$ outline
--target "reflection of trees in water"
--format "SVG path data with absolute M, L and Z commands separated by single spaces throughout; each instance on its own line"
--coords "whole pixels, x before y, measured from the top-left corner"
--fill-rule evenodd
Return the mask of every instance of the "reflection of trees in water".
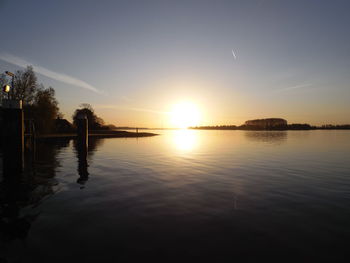
M 246 138 L 250 141 L 260 142 L 273 143 L 282 143 L 287 140 L 288 131 L 245 131 L 244 133 Z
M 76 155 L 78 159 L 78 170 L 79 178 L 77 179 L 77 183 L 81 184 L 83 189 L 83 185 L 88 181 L 89 177 L 88 167 L 89 167 L 88 161 L 91 162 L 92 158 L 91 158 L 98 147 L 103 143 L 103 139 L 93 138 L 90 137 L 88 141 L 88 145 L 86 148 L 86 144 L 77 140 L 73 140 L 73 144 Z
M 34 163 L 33 167 L 35 171 L 35 175 L 38 177 L 51 178 L 55 177 L 56 173 L 56 169 L 60 166 L 60 161 L 56 158 L 61 149 L 69 146 L 69 139 L 61 139 L 59 140 L 54 140 L 50 141 L 50 140 L 43 142 L 38 142 L 36 145 L 36 150 Z M 28 161 L 31 162 L 32 155 L 28 154 Z M 29 162 L 27 166 L 29 166 Z
M 89 137 L 88 142 L 88 150 L 87 148 L 88 153 L 88 157 L 91 161 L 91 158 L 96 151 L 98 147 L 99 147 L 103 144 L 104 140 L 105 139 Z M 74 150 L 78 157 L 78 155 L 79 145 L 77 140 L 73 140 L 73 146 Z
M 24 241 L 27 236 L 32 223 L 40 214 L 36 209 L 28 210 L 24 213 L 22 208 L 34 208 L 40 204 L 45 198 L 55 193 L 58 184 L 55 178 L 57 170 L 61 165 L 57 156 L 63 148 L 68 147 L 70 143 L 70 139 L 62 139 L 58 140 L 49 140 L 42 142 L 37 142 L 36 147 L 36 152 L 34 155 L 26 151 L 24 160 L 25 164 L 23 173 L 15 174 L 13 173 L 3 174 L 3 167 L 0 168 L 0 251 L 11 250 L 5 248 L 10 248 L 12 242 L 18 239 Z M 78 147 L 77 141 L 73 140 L 73 145 L 78 158 L 78 170 L 79 176 L 78 183 L 85 183 L 88 178 L 88 158 L 90 162 L 91 157 L 99 146 L 103 143 L 103 139 L 90 139 L 88 148 Z M 6 255 L 0 254 L 0 262 L 6 262 L 12 258 L 17 255 Z
M 5 248 L 11 244 L 11 242 L 17 239 L 24 240 L 27 235 L 32 223 L 37 217 L 39 213 L 32 209 L 30 213 L 21 214 L 21 210 L 26 207 L 35 207 L 46 197 L 53 194 L 57 183 L 55 180 L 56 171 L 60 164 L 57 156 L 61 149 L 69 145 L 69 140 L 60 140 L 58 141 L 52 141 L 38 142 L 36 146 L 36 155 L 26 152 L 24 160 L 25 164 L 23 173 L 11 173 L 3 174 L 4 170 L 8 171 L 2 167 L 0 172 L 2 175 L 0 185 L 0 246 Z M 4 163 L 2 165 L 12 165 Z
M 90 161 L 91 159 L 91 158 L 96 151 L 98 147 L 101 147 L 99 146 L 103 145 L 104 139 L 99 138 L 95 138 L 91 137 L 89 138 L 88 147 L 88 156 Z

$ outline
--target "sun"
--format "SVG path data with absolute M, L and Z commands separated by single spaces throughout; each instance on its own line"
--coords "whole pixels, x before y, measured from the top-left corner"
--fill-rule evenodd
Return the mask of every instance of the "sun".
M 170 116 L 171 120 L 170 120 L 172 127 L 179 128 L 187 128 L 192 126 L 196 126 L 199 124 L 200 120 L 200 112 L 198 108 L 194 103 L 188 102 L 181 102 L 174 105 L 170 113 Z

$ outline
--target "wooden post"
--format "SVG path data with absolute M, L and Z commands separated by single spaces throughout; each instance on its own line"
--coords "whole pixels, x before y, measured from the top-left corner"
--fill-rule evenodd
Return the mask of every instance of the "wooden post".
M 23 171 L 24 163 L 24 118 L 21 100 L 3 100 L 3 125 L 2 129 L 3 149 L 3 170 L 4 174 L 19 174 Z
M 82 146 L 79 142 L 79 140 L 76 145 L 77 146 L 76 151 L 77 151 L 78 163 L 78 170 L 79 178 L 77 179 L 77 183 L 81 184 L 82 186 L 86 183 L 89 178 L 88 167 L 87 157 L 88 153 L 88 148 L 83 145 Z
M 88 176 L 89 174 L 87 170 L 88 165 L 87 161 L 88 143 L 88 120 L 85 114 L 79 114 L 77 120 L 77 144 L 78 164 L 78 172 L 80 176 L 77 181 L 78 184 L 84 185 L 87 180 L 88 180 Z
M 85 114 L 79 114 L 77 117 L 77 141 L 79 146 L 80 144 L 80 147 L 87 147 L 88 145 L 88 120 Z

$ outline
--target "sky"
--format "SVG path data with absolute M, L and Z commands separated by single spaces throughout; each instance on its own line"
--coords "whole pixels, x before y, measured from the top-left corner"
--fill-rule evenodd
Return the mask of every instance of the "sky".
M 102 1 L 14 1 L 0 0 L 1 21 L 0 61 L 0 71 L 15 71 L 32 64 L 40 82 L 55 89 L 61 111 L 68 120 L 81 103 L 90 103 L 97 114 L 105 120 L 118 126 L 165 127 L 174 126 L 169 115 L 175 105 L 190 104 L 195 106 L 200 114 L 197 125 L 239 125 L 250 119 L 272 117 L 286 118 L 290 123 L 309 123 L 314 125 L 350 123 L 350 28 L 350 1 L 323 1 L 319 0 L 299 1 L 266 0 L 254 1 L 222 1 L 218 0 L 206 1 L 165 1 Z

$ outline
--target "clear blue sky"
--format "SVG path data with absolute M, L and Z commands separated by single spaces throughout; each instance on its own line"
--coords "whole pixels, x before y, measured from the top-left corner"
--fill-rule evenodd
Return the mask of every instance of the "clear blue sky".
M 98 114 L 107 121 L 119 125 L 145 126 L 150 127 L 169 126 L 166 114 L 174 103 L 181 101 L 190 101 L 199 106 L 202 115 L 200 124 L 240 124 L 247 119 L 266 117 L 284 117 L 290 122 L 308 122 L 312 124 L 335 123 L 350 123 L 350 1 L 344 1 L 202 1 L 21 1 L 12 1 L 0 0 L 1 21 L 0 71 L 20 69 L 20 65 L 31 63 L 38 72 L 39 82 L 55 88 L 62 112 L 69 118 L 80 103 L 91 103 Z

